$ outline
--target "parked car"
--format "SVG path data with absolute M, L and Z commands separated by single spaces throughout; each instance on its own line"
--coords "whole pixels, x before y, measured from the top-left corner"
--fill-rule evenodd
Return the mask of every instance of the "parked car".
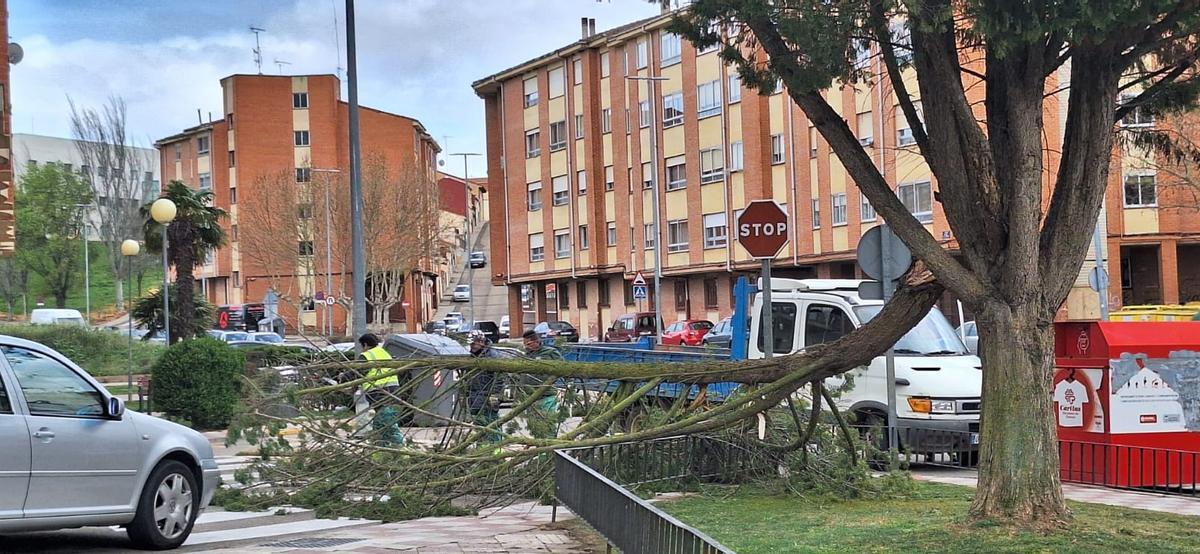
M 346 353 L 353 352 L 357 345 L 353 342 L 343 342 L 331 344 L 322 349 L 325 352 L 337 352 Z
M 632 314 L 626 314 L 619 316 L 607 330 L 604 336 L 604 342 L 632 342 L 643 336 L 655 336 L 657 332 L 654 312 L 641 312 Z
M 499 333 L 501 338 L 504 339 L 510 338 L 510 317 L 506 315 L 502 317 L 499 326 Z
M 308 344 L 290 343 L 273 343 L 261 341 L 248 340 L 246 341 L 233 341 L 228 343 L 229 347 L 237 349 L 248 349 L 272 347 L 277 347 L 301 350 L 306 353 L 313 354 L 319 353 L 320 349 Z
M 579 335 L 575 327 L 568 322 L 564 321 L 551 321 L 538 323 L 532 330 L 543 338 L 549 338 L 555 340 L 561 339 L 567 342 L 579 342 Z
M 701 341 L 701 345 L 707 345 L 724 348 L 728 348 L 731 346 L 732 334 L 732 318 L 728 317 L 721 320 L 711 329 L 705 334 Z
M 496 322 L 488 320 L 482 320 L 472 323 L 464 324 L 465 327 L 460 327 L 460 332 L 467 333 L 478 331 L 482 333 L 493 343 L 500 341 L 500 329 Z
M 216 330 L 208 330 L 206 332 L 208 337 L 223 341 L 225 333 L 224 331 Z
M 677 321 L 664 329 L 661 342 L 667 345 L 678 345 L 697 346 L 701 345 L 704 335 L 714 326 L 712 322 L 705 320 L 686 320 L 682 321 Z
M 978 355 L 978 335 L 976 321 L 963 322 L 956 331 L 959 335 L 970 352 L 975 355 Z
M 433 334 L 445 335 L 447 331 L 447 324 L 443 321 L 430 321 L 425 324 L 423 328 L 424 333 Z
M 486 266 L 486 254 L 483 252 L 477 251 L 471 253 L 469 259 L 469 264 L 471 268 L 482 268 Z
M 42 344 L 0 335 L 0 440 L 0 471 L 0 534 L 90 526 L 124 526 L 136 548 L 165 549 L 179 547 L 188 537 L 200 512 L 208 505 L 218 485 L 220 472 L 207 437 L 183 426 L 125 409 L 125 405 L 68 358 Z
M 244 341 L 250 340 L 250 334 L 246 332 L 240 331 L 225 331 L 221 339 L 227 342 Z
M 455 302 L 467 302 L 471 300 L 471 289 L 469 284 L 460 284 L 455 287 L 452 294 L 452 300 Z
M 82 315 L 78 310 L 72 309 L 62 309 L 40 308 L 32 310 L 30 317 L 30 323 L 36 325 L 63 325 L 86 326 L 86 323 Z
M 284 338 L 278 334 L 273 332 L 254 332 L 248 334 L 247 340 L 278 345 L 282 345 L 284 342 Z
M 443 319 L 447 332 L 458 332 L 460 325 L 463 323 L 464 319 L 461 313 L 457 312 L 449 312 Z

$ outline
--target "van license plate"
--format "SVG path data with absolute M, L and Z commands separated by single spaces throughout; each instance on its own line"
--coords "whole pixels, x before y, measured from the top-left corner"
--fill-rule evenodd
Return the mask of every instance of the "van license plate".
M 980 438 L 979 433 L 970 433 L 970 444 L 974 445 L 978 445 L 980 441 Z

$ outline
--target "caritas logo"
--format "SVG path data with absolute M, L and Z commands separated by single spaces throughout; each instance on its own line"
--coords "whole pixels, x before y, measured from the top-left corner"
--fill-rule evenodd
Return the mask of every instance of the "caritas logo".
M 1082 330 L 1077 340 L 1077 347 L 1080 354 L 1087 354 L 1090 347 L 1090 338 L 1086 330 Z
M 1067 390 L 1064 394 L 1064 398 L 1066 401 L 1066 403 L 1073 406 L 1075 403 L 1077 398 L 1073 390 Z

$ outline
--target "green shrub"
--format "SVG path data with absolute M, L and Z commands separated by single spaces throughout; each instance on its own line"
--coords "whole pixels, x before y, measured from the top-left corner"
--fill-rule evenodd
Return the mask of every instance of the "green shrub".
M 126 375 L 129 369 L 129 358 L 130 342 L 125 334 L 74 326 L 50 325 L 6 325 L 0 328 L 0 333 L 41 343 L 63 354 L 94 376 L 107 376 Z M 146 374 L 165 350 L 163 345 L 133 340 L 132 345 L 134 374 Z
M 245 362 L 242 353 L 217 340 L 208 337 L 181 342 L 169 347 L 154 366 L 151 374 L 153 403 L 155 407 L 169 416 L 186 420 L 194 427 L 200 429 L 216 429 L 225 427 L 234 415 L 240 397 L 241 379 Z

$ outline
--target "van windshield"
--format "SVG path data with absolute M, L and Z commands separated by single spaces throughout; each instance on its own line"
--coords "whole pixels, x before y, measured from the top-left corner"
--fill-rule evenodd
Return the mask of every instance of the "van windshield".
M 86 326 L 86 323 L 82 317 L 59 317 L 55 319 L 55 323 L 61 325 L 69 325 Z
M 895 344 L 896 355 L 967 355 L 968 351 L 943 314 L 935 308 Z M 882 309 L 882 305 L 855 306 L 855 312 L 861 323 L 865 324 L 876 316 Z

